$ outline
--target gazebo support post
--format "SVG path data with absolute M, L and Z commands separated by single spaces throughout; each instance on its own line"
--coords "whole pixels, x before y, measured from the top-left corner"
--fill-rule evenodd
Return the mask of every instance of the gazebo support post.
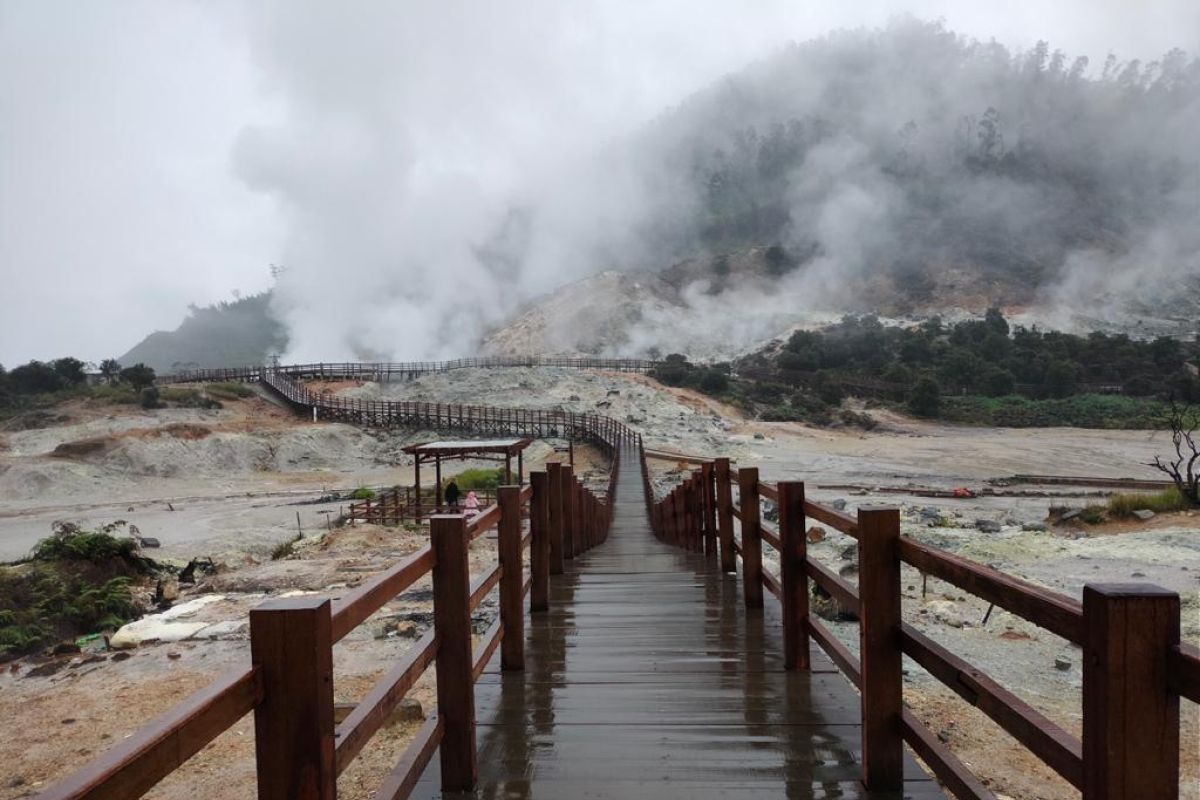
M 441 466 L 441 458 L 439 454 L 435 458 L 435 479 L 436 483 L 435 494 L 435 504 L 439 514 L 443 504 L 443 492 Z

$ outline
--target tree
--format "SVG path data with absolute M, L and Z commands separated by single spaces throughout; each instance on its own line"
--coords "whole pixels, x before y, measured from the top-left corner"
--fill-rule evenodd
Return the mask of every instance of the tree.
M 940 387 L 933 379 L 926 377 L 920 379 L 910 394 L 907 405 L 912 414 L 923 417 L 935 417 L 940 411 Z
M 61 385 L 61 379 L 57 372 L 48 364 L 36 360 L 13 369 L 8 375 L 8 383 L 14 393 L 25 395 L 56 391 Z
M 1171 431 L 1174 456 L 1165 460 L 1159 455 L 1149 465 L 1168 475 L 1174 483 L 1180 494 L 1194 505 L 1200 505 L 1200 446 L 1196 434 L 1200 426 L 1200 408 L 1172 402 L 1164 415 L 1163 424 Z
M 64 384 L 68 386 L 75 386 L 86 382 L 86 375 L 84 363 L 78 359 L 71 357 L 63 357 L 51 362 L 51 366 Z
M 992 367 L 983 374 L 979 381 L 979 388 L 984 395 L 992 397 L 1001 397 L 1013 394 L 1015 381 L 1011 373 L 999 367 Z
M 1076 383 L 1075 371 L 1071 363 L 1064 361 L 1054 361 L 1047 367 L 1043 383 L 1043 387 L 1047 395 L 1054 398 L 1064 398 L 1070 396 L 1075 391 Z
M 1008 323 L 1003 314 L 1002 310 L 997 307 L 991 307 L 987 309 L 985 316 L 985 323 L 990 330 L 1003 336 L 1007 337 L 1010 331 Z
M 144 364 L 139 362 L 139 363 L 127 368 L 121 370 L 120 375 L 120 379 L 124 382 L 128 383 L 134 388 L 139 390 L 143 388 L 151 386 L 154 382 L 156 376 L 154 370 Z
M 707 393 L 712 394 L 719 394 L 725 391 L 728 387 L 729 380 L 727 375 L 720 371 L 715 369 L 706 369 L 700 380 L 700 388 Z
M 110 383 L 114 382 L 118 377 L 122 368 L 119 362 L 116 359 L 110 358 L 102 361 L 99 366 L 99 370 L 103 378 Z

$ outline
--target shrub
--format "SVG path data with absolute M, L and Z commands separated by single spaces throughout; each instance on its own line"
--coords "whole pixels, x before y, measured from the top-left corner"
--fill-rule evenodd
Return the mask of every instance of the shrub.
M 285 541 L 278 544 L 272 551 L 271 556 L 271 560 L 282 560 L 294 554 L 296 544 L 301 541 L 303 535 L 299 534 Z
M 39 541 L 34 547 L 32 558 L 37 561 L 83 561 L 98 564 L 118 559 L 127 563 L 138 571 L 145 572 L 143 561 L 137 554 L 138 547 L 134 538 L 113 536 L 113 532 L 126 524 L 122 519 L 93 531 L 87 531 L 72 523 L 59 522 L 54 525 L 52 535 Z
M 139 395 L 129 384 L 107 384 L 91 387 L 91 396 L 101 402 L 115 404 L 134 404 L 139 402 Z
M 154 409 L 162 407 L 163 405 L 160 399 L 160 392 L 156 387 L 148 386 L 142 389 L 140 394 L 139 403 L 143 409 Z
M 915 415 L 923 417 L 934 417 L 938 415 L 940 408 L 940 388 L 934 380 L 926 377 L 919 380 L 911 392 L 907 402 L 908 409 Z
M 125 382 L 137 389 L 151 386 L 154 382 L 156 376 L 154 370 L 141 362 L 130 367 L 121 370 L 119 376 L 121 381 Z
M 870 431 L 877 427 L 878 423 L 876 419 L 868 414 L 859 412 L 849 409 L 844 409 L 839 413 L 839 417 L 844 424 L 859 427 L 866 431 Z
M 376 498 L 376 493 L 373 489 L 364 486 L 356 489 L 350 495 L 351 499 L 358 500 L 370 500 Z
M 158 566 L 140 555 L 133 539 L 112 535 L 125 522 L 117 521 L 93 531 L 83 530 L 71 523 L 57 523 L 51 536 L 38 542 L 34 549 L 31 562 L 18 570 L 0 571 L 0 641 L 0 658 L 17 657 L 64 638 L 122 625 L 140 614 L 130 589 L 133 581 L 139 575 L 152 575 Z
M 702 390 L 709 393 L 721 393 L 727 390 L 729 385 L 729 379 L 727 375 L 716 369 L 706 369 L 701 377 L 699 385 Z
M 195 389 L 179 388 L 166 388 L 158 390 L 161 400 L 186 408 L 219 409 L 223 407 L 220 401 L 210 397 L 206 393 Z M 142 392 L 150 391 L 150 387 Z
M 1110 496 L 1107 507 L 1110 514 L 1119 517 L 1131 516 L 1135 510 L 1149 510 L 1158 513 L 1164 513 L 1189 509 L 1191 505 L 1175 486 L 1156 493 L 1118 493 Z
M 222 399 L 231 400 L 245 398 L 255 395 L 255 391 L 250 387 L 244 384 L 236 382 L 223 382 L 210 384 L 206 386 L 206 391 L 208 395 Z
M 463 493 L 472 490 L 495 490 L 503 483 L 505 476 L 504 468 L 489 469 L 483 468 L 466 470 L 453 477 L 455 481 Z
M 1078 518 L 1085 523 L 1091 525 L 1096 525 L 1105 522 L 1107 518 L 1106 513 L 1106 507 L 1099 505 L 1089 505 L 1082 510 Z

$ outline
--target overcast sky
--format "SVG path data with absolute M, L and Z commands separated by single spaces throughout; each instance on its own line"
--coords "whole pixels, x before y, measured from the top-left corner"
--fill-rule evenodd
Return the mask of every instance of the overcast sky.
M 1200 2 L 1191 0 L 1062 0 L 843 2 L 835 9 L 805 1 L 698 2 L 694 0 L 453 2 L 167 2 L 163 0 L 0 0 L 0 364 L 71 355 L 93 360 L 119 355 L 152 330 L 175 328 L 191 302 L 205 304 L 269 287 L 268 265 L 320 254 L 322 263 L 295 295 L 338 306 L 338 278 L 317 281 L 345 258 L 374 269 L 407 245 L 401 240 L 430 224 L 419 212 L 429 182 L 456 175 L 464 199 L 437 210 L 440 215 L 483 214 L 491 207 L 477 196 L 512 191 L 532 154 L 600 147 L 718 77 L 788 42 L 821 35 L 833 28 L 881 25 L 898 12 L 943 19 L 954 31 L 1021 49 L 1043 39 L 1073 55 L 1156 58 L 1171 47 L 1200 51 Z M 427 265 L 456 233 L 449 228 L 428 240 Z M 354 314 L 330 313 L 327 334 L 357 324 Z M 377 335 L 401 338 L 409 333 L 401 319 Z M 550 288 L 554 276 L 540 275 L 535 288 Z

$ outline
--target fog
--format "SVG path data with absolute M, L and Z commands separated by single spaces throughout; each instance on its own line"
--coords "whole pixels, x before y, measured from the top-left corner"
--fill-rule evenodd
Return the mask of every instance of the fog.
M 12 0 L 0 6 L 0 275 L 6 302 L 0 320 L 0 363 L 72 354 L 93 360 L 120 353 L 152 329 L 175 327 L 188 302 L 206 303 L 269 285 L 268 263 L 281 264 L 274 310 L 289 328 L 291 359 L 432 358 L 469 354 L 482 333 L 532 297 L 600 269 L 657 268 L 686 249 L 703 201 L 672 150 L 696 101 L 684 100 L 752 62 L 769 63 L 789 46 L 839 29 L 886 26 L 899 13 L 943 19 L 950 30 L 1025 52 L 1044 39 L 1073 56 L 1088 54 L 1095 72 L 1108 53 L 1150 60 L 1175 47 L 1200 52 L 1200 9 L 1194 2 L 1011 2 L 1002 6 L 929 1 L 850 3 L 822 11 L 774 0 L 753 5 L 670 2 L 372 3 L 75 3 Z M 820 256 L 790 277 L 788 291 L 767 296 L 785 312 L 801 297 L 830 296 L 886 246 L 909 200 L 877 167 L 876 139 L 844 135 L 821 142 L 787 183 L 789 203 L 820 212 L 793 216 L 784 237 L 791 243 L 820 242 Z M 1164 267 L 1196 252 L 1164 211 L 1159 225 L 1137 228 L 1137 247 L 1064 252 L 1060 296 L 1113 291 L 1102 276 L 1142 267 L 1145 253 L 1156 253 Z M 789 103 L 819 96 L 824 75 L 812 74 Z M 1192 198 L 1182 186 L 1178 201 L 1163 205 L 1186 223 Z M 746 121 L 737 119 L 713 126 L 714 141 Z M 1007 209 L 1020 207 L 1020 186 L 1007 199 L 989 195 Z M 927 97 L 884 97 L 925 107 Z M 686 312 L 680 325 L 703 318 Z

